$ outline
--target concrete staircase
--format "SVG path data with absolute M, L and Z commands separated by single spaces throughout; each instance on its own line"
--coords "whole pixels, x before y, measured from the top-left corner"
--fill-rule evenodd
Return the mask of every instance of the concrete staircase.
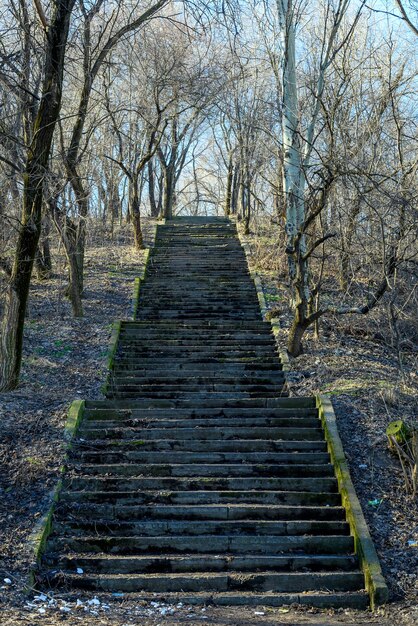
M 198 603 L 268 605 L 298 603 L 319 606 L 366 607 L 368 600 L 338 489 L 314 400 L 289 398 L 270 323 L 262 322 L 257 296 L 234 225 L 224 219 L 179 219 L 159 227 L 155 247 L 151 254 L 145 282 L 141 286 L 138 320 L 122 323 L 113 367 L 108 378 L 106 400 L 86 402 L 84 418 L 77 434 L 44 559 L 43 577 L 51 584 L 59 584 L 96 591 L 134 593 L 144 598 Z

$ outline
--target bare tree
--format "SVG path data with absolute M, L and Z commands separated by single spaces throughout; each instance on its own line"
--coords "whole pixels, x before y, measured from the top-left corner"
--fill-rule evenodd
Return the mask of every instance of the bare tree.
M 21 363 L 24 322 L 32 270 L 40 234 L 43 197 L 43 186 L 48 167 L 49 158 L 53 135 L 60 111 L 66 45 L 74 0 L 57 0 L 53 3 L 50 22 L 46 22 L 45 13 L 41 13 L 43 24 L 46 28 L 42 94 L 37 113 L 30 131 L 31 139 L 23 176 L 24 182 L 22 216 L 12 270 L 7 291 L 1 329 L 0 358 L 0 391 L 12 390 L 18 383 Z

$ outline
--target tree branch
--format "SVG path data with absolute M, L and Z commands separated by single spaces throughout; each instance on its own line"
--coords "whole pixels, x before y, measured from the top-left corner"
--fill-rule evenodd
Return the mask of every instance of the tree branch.
M 326 234 L 315 242 L 309 249 L 302 257 L 302 260 L 305 261 L 309 259 L 309 258 L 317 248 L 327 240 L 336 236 L 337 236 L 337 233 L 332 232 Z
M 49 27 L 49 24 L 44 12 L 43 8 L 41 4 L 40 0 L 33 0 L 39 18 L 45 31 L 47 31 Z
M 403 1 L 401 0 L 395 0 L 396 3 L 402 15 L 403 20 L 404 20 L 412 31 L 418 36 L 418 28 L 413 24 L 406 11 L 403 5 Z

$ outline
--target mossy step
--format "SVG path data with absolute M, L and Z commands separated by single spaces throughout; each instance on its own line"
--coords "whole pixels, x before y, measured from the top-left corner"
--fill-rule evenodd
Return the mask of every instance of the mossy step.
M 195 573 L 191 574 L 175 573 L 164 573 L 141 575 L 105 575 L 93 576 L 64 573 L 65 581 L 69 586 L 91 590 L 118 591 L 188 592 L 193 591 L 245 591 L 262 592 L 266 591 L 285 592 L 299 592 L 319 590 L 326 591 L 352 591 L 361 590 L 364 586 L 364 578 L 360 572 L 306 573 L 294 572 L 288 574 L 269 572 L 251 573 L 245 572 L 227 573 Z
M 229 346 L 225 344 L 221 344 L 212 346 L 203 343 L 198 343 L 183 345 L 179 344 L 167 345 L 159 345 L 156 343 L 150 343 L 149 347 L 144 342 L 138 343 L 126 341 L 121 343 L 118 347 L 116 356 L 128 355 L 132 359 L 139 359 L 144 356 L 155 354 L 159 355 L 163 350 L 165 358 L 169 359 L 171 355 L 181 354 L 184 358 L 189 354 L 222 358 L 227 357 L 230 359 L 236 356 L 242 358 L 247 357 L 249 358 L 256 355 L 260 355 L 264 358 L 277 358 L 275 347 L 271 341 L 264 345 L 260 344 L 254 344 L 246 345 L 238 344 Z
M 205 325 L 203 322 L 201 326 L 185 326 L 182 324 L 173 324 L 167 325 L 163 324 L 147 325 L 137 322 L 123 322 L 121 325 L 121 335 L 141 336 L 194 337 L 234 337 L 242 339 L 263 337 L 261 338 L 269 338 L 273 336 L 271 325 L 267 325 L 263 323 L 258 326 L 246 328 L 241 326 L 229 325 Z
M 103 519 L 105 520 L 90 520 L 78 515 L 76 520 L 72 519 L 54 523 L 54 535 L 60 537 L 69 536 L 74 537 L 94 534 L 98 537 L 102 535 L 116 537 L 157 536 L 170 535 L 181 536 L 220 535 L 273 536 L 284 536 L 349 535 L 349 525 L 344 521 L 323 520 L 319 521 L 305 520 L 287 521 L 265 520 L 171 520 L 154 520 L 126 521 Z
M 256 397 L 263 393 L 266 398 L 274 398 L 280 395 L 288 395 L 287 389 L 281 392 L 281 388 L 270 391 L 258 391 L 250 392 L 237 390 L 229 393 L 226 391 L 213 391 L 209 388 L 199 391 L 195 391 L 188 389 L 181 391 L 144 391 L 142 392 L 140 388 L 135 386 L 133 389 L 127 389 L 109 388 L 104 395 L 110 399 L 143 399 L 147 406 L 151 407 L 154 406 L 154 400 L 162 399 L 167 402 L 173 402 L 173 406 L 181 406 L 186 402 L 204 402 L 208 399 L 217 398 L 220 404 L 225 397 L 233 397 L 242 399 Z
M 204 320 L 198 319 L 192 319 L 185 322 L 181 321 L 137 320 L 121 320 L 122 327 L 130 328 L 156 328 L 173 328 L 200 329 L 217 328 L 225 330 L 229 328 L 262 329 L 271 328 L 271 323 L 261 319 L 248 319 L 244 321 L 235 322 L 232 320 Z
M 257 294 L 254 284 L 249 280 L 237 285 L 236 281 L 231 279 L 228 283 L 206 277 L 203 279 L 192 280 L 192 279 L 187 280 L 187 287 L 193 289 L 192 294 L 187 294 L 191 297 L 209 297 L 214 296 L 217 300 L 221 297 L 235 298 L 252 297 Z M 155 276 L 151 282 L 144 282 L 141 286 L 141 294 L 152 294 L 156 297 L 171 295 L 186 299 L 186 295 L 180 286 L 175 282 Z M 185 285 L 182 281 L 181 285 Z
M 124 364 L 121 359 L 117 359 L 118 364 L 117 371 L 128 371 L 143 373 L 149 372 L 149 365 L 152 365 L 152 372 L 153 376 L 177 376 L 189 375 L 193 373 L 197 376 L 202 376 L 205 372 L 207 376 L 215 376 L 220 373 L 231 374 L 237 374 L 243 376 L 275 376 L 277 372 L 283 372 L 283 366 L 277 356 L 274 361 L 260 362 L 255 364 L 251 363 L 229 361 L 225 362 L 216 361 L 201 363 L 199 368 L 199 361 L 179 361 L 177 360 L 167 363 L 166 359 L 147 359 L 145 362 L 142 360 L 136 363 L 129 363 L 129 361 Z
M 150 338 L 142 336 L 136 337 L 130 335 L 122 334 L 119 339 L 119 344 L 124 346 L 135 347 L 155 347 L 157 342 L 158 348 L 167 348 L 180 346 L 183 348 L 197 348 L 201 349 L 203 345 L 212 348 L 239 349 L 243 347 L 243 339 L 227 338 L 220 338 L 210 337 L 182 339 L 180 338 L 170 338 L 154 337 Z M 245 348 L 263 348 L 266 346 L 275 347 L 274 339 L 272 335 L 271 337 L 251 339 L 245 339 Z
M 75 554 L 64 556 L 57 560 L 57 565 L 60 570 L 75 572 L 77 568 L 82 568 L 85 573 L 112 573 L 116 572 L 128 574 L 177 573 L 228 571 L 237 571 L 248 572 L 260 570 L 273 570 L 287 572 L 295 572 L 303 570 L 312 572 L 323 571 L 353 571 L 358 568 L 357 558 L 352 556 L 328 555 L 261 556 L 260 555 L 226 556 L 209 554 L 199 555 L 182 555 L 170 554 L 159 556 L 132 556 L 84 555 Z
M 233 491 L 258 490 L 277 491 L 322 492 L 335 493 L 337 489 L 337 483 L 334 477 L 307 478 L 269 477 L 210 477 L 197 475 L 192 477 L 136 477 L 132 478 L 99 476 L 93 477 L 65 477 L 64 484 L 66 489 L 93 491 L 129 491 L 152 490 L 192 491 L 196 490 Z
M 165 384 L 162 382 L 154 384 L 146 384 L 140 380 L 131 378 L 123 378 L 111 377 L 109 389 L 106 395 L 115 394 L 121 394 L 131 392 L 134 396 L 143 397 L 153 397 L 174 398 L 183 397 L 186 395 L 193 397 L 204 397 L 208 394 L 223 394 L 228 393 L 245 398 L 263 394 L 267 397 L 275 397 L 280 394 L 283 389 L 283 382 L 265 384 L 261 383 L 253 384 L 238 381 L 226 383 L 208 382 L 199 384 L 193 381 L 186 381 L 170 384 Z
M 243 420 L 276 419 L 284 419 L 295 420 L 313 418 L 318 419 L 318 413 L 317 409 L 305 408 L 260 408 L 256 409 L 250 408 L 207 408 L 199 408 L 187 410 L 181 408 L 168 410 L 164 409 L 150 409 L 146 411 L 139 409 L 131 408 L 123 408 L 119 409 L 112 407 L 108 408 L 90 408 L 85 410 L 84 415 L 84 420 L 110 420 L 139 419 L 143 418 L 148 419 L 195 420 L 209 419 L 212 424 L 212 420 L 239 419 Z
M 261 452 L 265 453 L 272 452 L 287 452 L 292 453 L 312 451 L 327 452 L 327 446 L 325 440 L 285 440 L 249 439 L 206 439 L 201 440 L 196 438 L 191 440 L 165 439 L 110 439 L 102 438 L 86 440 L 80 437 L 76 444 L 84 450 L 89 449 L 110 451 L 115 450 L 126 452 L 130 450 L 151 451 L 158 451 L 163 454 L 167 451 L 198 452 L 213 453 L 241 452 L 250 453 Z
M 318 521 L 322 520 L 335 521 L 345 521 L 345 509 L 341 506 L 316 506 L 251 505 L 240 505 L 234 504 L 228 505 L 206 504 L 181 506 L 177 505 L 121 505 L 86 503 L 81 502 L 67 506 L 60 504 L 57 509 L 56 515 L 58 519 L 65 520 L 69 513 L 73 520 L 75 515 L 92 520 L 98 520 L 103 519 L 112 520 L 131 521 L 148 519 L 215 520 L 280 520 L 284 521 L 307 520 Z
M 234 368 L 221 368 L 211 371 L 202 369 L 200 370 L 193 369 L 173 370 L 168 366 L 166 370 L 155 370 L 151 373 L 148 369 L 116 369 L 111 371 L 110 375 L 113 379 L 117 380 L 121 378 L 138 380 L 146 384 L 161 382 L 166 382 L 170 384 L 187 381 L 193 381 L 201 383 L 207 383 L 208 379 L 208 371 L 210 372 L 210 381 L 215 382 L 246 382 L 250 384 L 264 384 L 278 381 L 283 382 L 285 375 L 281 368 L 274 371 L 262 371 L 256 372 L 249 370 L 237 370 Z
M 144 307 L 140 306 L 138 309 L 138 316 L 144 319 L 148 317 L 152 319 L 183 319 L 185 320 L 201 316 L 207 319 L 224 319 L 224 317 L 236 320 L 243 320 L 247 315 L 258 314 L 262 314 L 255 311 L 255 308 L 252 310 L 243 309 L 241 306 L 238 311 L 235 307 L 219 309 L 199 308 L 180 310 L 176 308 L 164 309 L 162 310 L 156 307 Z
M 274 440 L 297 441 L 306 440 L 311 441 L 323 441 L 323 432 L 320 427 L 308 428 L 291 427 L 287 428 L 247 427 L 245 426 L 219 429 L 207 428 L 202 427 L 197 430 L 193 428 L 125 428 L 121 427 L 113 428 L 87 429 L 82 426 L 79 432 L 83 439 L 135 439 L 147 441 L 167 439 L 181 441 L 211 440 L 215 441 L 234 440 Z
M 201 419 L 197 418 L 189 419 L 181 419 L 172 417 L 167 419 L 160 417 L 148 416 L 144 415 L 136 417 L 128 416 L 117 419 L 95 420 L 91 418 L 86 420 L 83 424 L 83 431 L 90 429 L 109 428 L 117 428 L 122 425 L 127 427 L 150 426 L 156 426 L 159 428 L 200 428 L 204 427 L 219 428 L 249 425 L 247 426 L 261 427 L 292 428 L 290 427 L 307 428 L 314 428 L 318 426 L 319 422 L 317 417 L 307 418 L 294 416 L 287 418 L 260 417 L 260 418 L 238 416 L 234 418 L 223 418 L 219 419 L 213 418 Z
M 202 553 L 244 554 L 248 553 L 257 554 L 279 555 L 283 553 L 291 554 L 304 552 L 310 554 L 353 554 L 354 546 L 353 537 L 342 535 L 289 536 L 245 535 L 230 536 L 226 535 L 170 536 L 153 537 L 145 536 L 98 536 L 94 534 L 90 536 L 70 536 L 51 538 L 50 545 L 51 552 L 60 552 L 99 553 L 127 555 L 155 554 L 156 552 L 167 551 L 175 553 L 184 553 L 191 552 Z
M 260 319 L 259 317 L 242 320 L 235 320 L 227 317 L 225 318 L 206 319 L 201 317 L 191 317 L 187 320 L 181 319 L 161 319 L 155 318 L 151 320 L 147 319 L 136 319 L 131 322 L 122 322 L 122 327 L 126 325 L 128 327 L 135 330 L 143 328 L 148 330 L 151 326 L 156 329 L 162 329 L 165 331 L 181 329 L 211 331 L 216 328 L 231 332 L 236 330 L 240 332 L 265 332 L 267 325 L 271 328 L 271 324 L 263 320 L 260 315 Z
M 296 464 L 292 465 L 254 464 L 200 464 L 197 468 L 196 464 L 188 464 L 184 463 L 178 464 L 171 463 L 149 464 L 121 463 L 123 464 L 77 464 L 69 467 L 74 471 L 85 475 L 128 476 L 151 476 L 174 477 L 187 477 L 196 475 L 218 477 L 245 477 L 249 476 L 266 477 L 323 477 L 334 476 L 333 466 L 329 463 L 324 465 Z
M 212 408 L 216 407 L 221 409 L 234 408 L 234 409 L 243 408 L 315 408 L 315 399 L 311 398 L 285 398 L 265 398 L 261 397 L 252 399 L 226 398 L 220 407 L 216 400 L 212 403 L 209 399 L 203 407 L 195 406 L 189 403 L 180 408 L 190 408 L 194 409 L 205 408 Z M 86 400 L 85 409 L 94 408 L 115 408 L 134 409 L 143 407 L 143 401 L 127 400 Z M 153 408 L 167 408 L 162 400 L 160 403 L 156 403 Z M 169 402 L 166 406 L 170 406 Z
M 158 490 L 124 491 L 69 491 L 65 489 L 60 494 L 61 501 L 67 503 L 109 503 L 117 506 L 135 503 L 136 505 L 141 504 L 151 505 L 160 504 L 168 505 L 225 504 L 247 504 L 306 506 L 320 506 L 329 507 L 341 505 L 341 496 L 337 493 L 324 492 L 278 491 L 271 490 L 267 491 L 262 489 L 241 491 L 237 490 L 219 491 L 214 490 L 210 491 L 204 490 L 194 491 Z
M 222 353 L 217 356 L 210 354 L 197 353 L 193 354 L 183 354 L 179 352 L 170 359 L 164 358 L 164 352 L 162 351 L 153 355 L 142 356 L 139 358 L 134 358 L 128 351 L 125 355 L 116 354 L 114 358 L 114 367 L 117 369 L 127 367 L 143 367 L 149 370 L 151 368 L 159 369 L 162 367 L 178 368 L 180 369 L 193 366 L 197 369 L 209 366 L 239 367 L 246 367 L 253 368 L 259 365 L 270 369 L 274 365 L 283 366 L 277 354 L 273 354 L 269 356 L 263 354 L 250 356 L 244 356 L 240 353 L 230 356 L 226 353 Z
M 96 450 L 86 451 L 78 446 L 70 451 L 70 457 L 73 462 L 98 464 L 115 463 L 168 463 L 204 464 L 209 463 L 237 463 L 241 464 L 252 463 L 276 463 L 290 465 L 304 463 L 313 465 L 329 463 L 330 458 L 329 453 L 313 452 L 295 452 L 291 453 L 275 452 L 205 452 L 171 451 L 163 450 L 156 452 L 148 452 L 139 450 L 125 449 L 121 451 L 111 451 L 105 448 L 101 451 Z

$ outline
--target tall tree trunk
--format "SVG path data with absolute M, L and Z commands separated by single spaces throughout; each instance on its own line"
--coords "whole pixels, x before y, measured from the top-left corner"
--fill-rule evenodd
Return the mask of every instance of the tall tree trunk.
M 232 191 L 234 171 L 233 162 L 232 151 L 229 155 L 227 176 L 226 187 L 225 206 L 224 211 L 225 209 L 225 217 L 229 217 L 231 213 L 232 195 Z
M 130 181 L 130 201 L 129 203 L 134 235 L 134 246 L 136 250 L 140 250 L 144 249 L 143 235 L 141 226 L 140 203 L 139 191 L 138 189 L 139 179 L 138 172 L 135 172 Z
M 1 330 L 0 357 L 0 391 L 7 391 L 15 388 L 18 384 L 21 364 L 25 313 L 28 299 L 32 270 L 40 236 L 44 179 L 47 171 L 54 129 L 60 112 L 65 52 L 71 14 L 75 0 L 57 0 L 54 6 L 46 40 L 46 48 L 42 97 L 34 124 L 31 143 L 29 147 L 24 176 L 23 205 L 22 216 L 12 272 L 6 295 Z
M 73 300 L 74 295 L 77 289 L 81 299 L 84 288 L 84 265 L 86 232 L 86 220 L 88 215 L 89 205 L 88 193 L 84 188 L 82 180 L 72 162 L 67 160 L 66 167 L 69 174 L 71 185 L 75 195 L 78 209 L 79 217 L 76 230 L 76 238 L 74 242 L 71 238 L 71 249 L 75 245 L 74 260 L 77 266 L 77 271 L 70 274 L 69 296 L 74 308 L 80 310 Z M 72 279 L 77 281 L 75 285 L 71 284 Z
M 148 181 L 149 193 L 150 209 L 151 217 L 157 218 L 159 214 L 159 209 L 156 203 L 155 196 L 155 181 L 154 166 L 153 161 L 151 158 L 148 163 Z
M 163 209 L 163 216 L 168 220 L 172 219 L 173 215 L 174 193 L 174 172 L 173 168 L 170 164 L 165 170 L 164 180 Z
M 234 169 L 232 184 L 231 205 L 231 214 L 236 215 L 237 211 L 238 201 L 238 197 L 240 185 L 240 168 L 236 165 Z
M 303 173 L 298 114 L 299 110 L 296 76 L 295 35 L 295 21 L 293 0 L 283 0 L 282 33 L 284 54 L 283 59 L 283 92 L 282 112 L 283 160 L 283 187 L 286 210 L 286 249 L 294 312 L 294 318 L 288 340 L 288 352 L 293 356 L 298 356 L 302 349 L 301 339 L 308 325 L 307 320 L 311 296 L 309 282 L 308 262 L 303 260 L 306 249 L 306 238 L 304 233 L 305 207 L 304 195 L 305 191 L 305 179 Z
M 79 274 L 79 266 L 77 262 L 77 233 L 78 225 L 69 218 L 65 210 L 58 207 L 58 196 L 50 196 L 48 203 L 48 208 L 55 226 L 63 244 L 69 270 L 69 283 L 66 292 L 71 304 L 74 317 L 83 317 L 83 308 L 82 304 L 81 293 L 78 286 L 80 281 Z
M 66 217 L 64 230 L 62 238 L 63 242 L 69 269 L 69 283 L 67 293 L 71 304 L 74 317 L 78 318 L 83 317 L 83 308 L 80 285 L 83 281 L 80 268 L 81 264 L 78 258 L 78 251 L 77 247 L 78 239 L 78 233 L 77 235 L 78 226 Z
M 50 225 L 49 216 L 46 214 L 42 220 L 40 241 L 35 259 L 36 270 L 38 279 L 44 280 L 50 277 L 52 272 L 52 261 L 50 249 L 49 239 Z
M 251 211 L 251 189 L 250 184 L 247 180 L 245 187 L 245 195 L 244 193 L 245 201 L 245 210 L 243 218 L 244 226 L 244 235 L 249 235 L 250 231 L 249 225 L 250 227 Z

